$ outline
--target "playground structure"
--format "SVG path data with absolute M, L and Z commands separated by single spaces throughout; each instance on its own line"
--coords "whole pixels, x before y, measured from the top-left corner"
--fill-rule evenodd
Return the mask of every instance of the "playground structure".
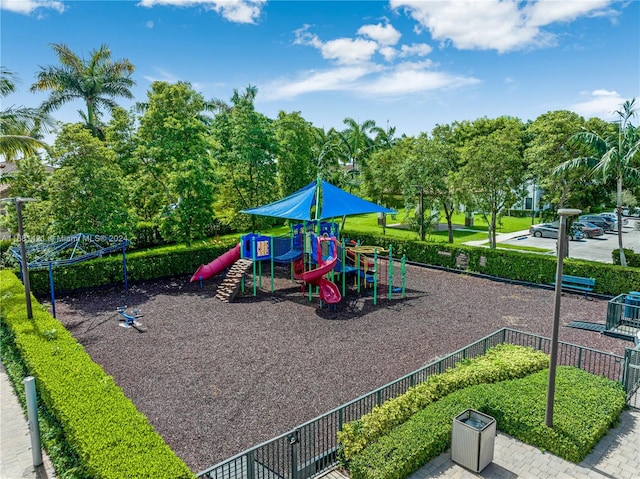
M 123 318 L 120 321 L 120 326 L 127 328 L 134 328 L 140 332 L 146 332 L 146 330 L 138 320 L 140 318 L 144 316 L 137 309 L 133 309 L 131 313 L 126 312 L 127 306 L 125 305 L 116 308 L 117 313 Z
M 291 280 L 301 281 L 301 290 L 308 288 L 309 300 L 316 292 L 321 304 L 336 305 L 346 293 L 346 277 L 353 274 L 359 294 L 363 284 L 373 286 L 373 302 L 377 303 L 378 289 L 382 278 L 388 287 L 388 298 L 400 290 L 405 295 L 405 257 L 402 258 L 402 287 L 393 287 L 393 259 L 391 246 L 387 251 L 377 247 L 364 247 L 359 244 L 339 240 L 339 228 L 337 223 L 325 221 L 348 216 L 368 213 L 393 214 L 397 212 L 357 197 L 319 178 L 285 198 L 263 206 L 241 211 L 245 213 L 286 219 L 297 223 L 292 226 L 288 237 L 271 237 L 253 233 L 243 236 L 239 244 L 207 265 L 201 265 L 192 277 L 191 281 L 208 279 L 229 267 L 234 271 L 233 277 L 225 279 L 218 297 L 230 302 L 239 290 L 244 290 L 244 278 L 251 266 L 253 274 L 253 295 L 257 295 L 257 288 L 262 286 L 262 267 L 264 261 L 270 261 L 271 292 L 274 290 L 274 264 L 291 264 Z M 386 274 L 382 274 L 383 253 L 387 254 Z M 341 280 L 341 288 L 336 282 Z
M 191 278 L 191 282 L 209 279 L 218 274 L 227 271 L 225 278 L 218 287 L 215 297 L 226 302 L 232 301 L 237 293 L 245 290 L 245 278 L 251 272 L 253 295 L 257 295 L 258 288 L 262 288 L 264 264 L 269 264 L 270 291 L 274 293 L 275 265 L 286 265 L 290 266 L 290 279 L 299 283 L 302 291 L 307 291 L 310 300 L 318 296 L 321 308 L 325 303 L 330 307 L 340 302 L 347 292 L 347 286 L 352 284 L 359 295 L 365 287 L 373 289 L 373 303 L 377 304 L 379 293 L 386 292 L 387 299 L 392 299 L 394 293 L 406 294 L 406 257 L 400 258 L 400 277 L 395 280 L 398 284 L 394 285 L 394 275 L 395 265 L 391 247 L 386 250 L 380 247 L 364 246 L 349 240 L 338 241 L 338 223 L 309 221 L 291 226 L 289 235 L 278 237 L 256 234 L 243 235 L 238 244 L 211 262 L 200 266 Z
M 127 239 L 119 235 L 113 236 L 81 233 L 57 238 L 52 241 L 31 242 L 25 245 L 25 252 L 27 269 L 32 270 L 48 268 L 49 274 L 50 295 L 53 317 L 56 318 L 54 271 L 56 267 L 71 265 L 117 252 L 122 252 L 123 265 L 124 290 L 128 292 L 128 284 L 126 254 L 126 249 L 130 243 Z M 20 267 L 20 274 L 24 282 L 24 271 L 22 271 L 22 256 L 19 246 L 12 246 L 9 251 L 12 256 L 17 260 Z

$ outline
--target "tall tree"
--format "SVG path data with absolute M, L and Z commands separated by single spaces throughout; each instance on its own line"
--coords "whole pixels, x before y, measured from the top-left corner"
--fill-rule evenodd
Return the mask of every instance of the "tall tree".
M 42 140 L 42 134 L 49 132 L 53 124 L 53 120 L 40 109 L 11 106 L 0 110 L 0 154 L 6 161 L 13 161 L 22 156 L 32 155 L 47 147 L 46 143 Z M 15 92 L 17 79 L 15 74 L 0 66 L 0 98 L 4 98 Z
M 601 191 L 601 186 L 589 178 L 587 166 L 566 170 L 559 174 L 552 174 L 556 167 L 569 160 L 587 153 L 587 148 L 583 144 L 569 141 L 576 132 L 585 125 L 584 119 L 573 112 L 562 110 L 549 112 L 541 115 L 534 121 L 527 125 L 527 131 L 529 138 L 525 154 L 531 179 L 543 190 L 542 202 L 553 205 L 553 209 L 569 207 L 576 208 L 581 208 L 592 203 Z
M 631 122 L 637 111 L 635 99 L 625 101 L 615 113 L 618 117 L 614 128 L 610 128 L 604 135 L 588 130 L 579 132 L 572 138 L 577 141 L 583 142 L 592 148 L 592 155 L 580 157 L 565 161 L 553 171 L 560 175 L 566 170 L 586 165 L 591 168 L 592 174 L 604 180 L 611 176 L 616 180 L 616 208 L 618 219 L 618 243 L 620 254 L 621 266 L 627 266 L 623 248 L 622 227 L 622 198 L 623 184 L 625 180 L 636 182 L 640 180 L 640 169 L 636 164 L 638 152 L 640 148 L 640 136 L 637 129 Z
M 466 194 L 466 201 L 474 205 L 487 221 L 490 247 L 495 249 L 497 223 L 504 210 L 512 205 L 521 197 L 526 170 L 523 155 L 523 140 L 524 126 L 519 119 L 508 117 L 502 117 L 495 119 L 483 118 L 465 126 L 465 141 L 459 152 L 463 163 L 456 176 L 458 183 Z
M 205 102 L 201 95 L 195 92 L 189 83 L 181 82 L 171 84 L 164 82 L 154 82 L 148 94 L 148 102 L 138 130 L 139 147 L 136 153 L 155 188 L 165 195 L 160 213 L 160 229 L 165 239 L 190 243 L 195 239 L 204 237 L 213 220 L 213 209 L 215 177 L 211 151 L 214 147 L 201 116 Z
M 278 145 L 277 160 L 278 180 L 281 196 L 285 197 L 303 187 L 315 179 L 317 172 L 313 159 L 316 133 L 316 129 L 301 116 L 300 112 L 287 113 L 281 110 L 273 123 L 275 135 Z
M 243 94 L 234 89 L 230 105 L 218 100 L 219 112 L 215 117 L 212 127 L 213 136 L 221 146 L 215 153 L 220 166 L 220 192 L 217 203 L 221 215 L 225 217 L 225 221 L 237 228 L 250 227 L 255 230 L 265 222 L 271 221 L 261 217 L 242 215 L 241 210 L 258 206 L 273 201 L 278 197 L 276 155 L 278 147 L 272 121 L 255 110 L 254 102 L 258 89 L 250 85 Z
M 50 44 L 58 58 L 59 64 L 41 68 L 37 75 L 37 80 L 31 87 L 31 91 L 51 91 L 49 98 L 43 103 L 42 107 L 45 112 L 51 112 L 72 101 L 83 100 L 86 106 L 86 112 L 80 112 L 81 117 L 94 136 L 104 140 L 100 119 L 101 108 L 111 111 L 118 105 L 113 98 L 122 97 L 132 100 L 133 96 L 130 90 L 135 84 L 131 76 L 135 67 L 126 59 L 113 61 L 111 57 L 111 51 L 108 46 L 103 44 L 98 49 L 91 52 L 89 59 L 85 59 L 71 51 L 65 44 Z
M 51 216 L 55 235 L 67 235 L 79 233 L 92 233 L 112 235 L 131 235 L 132 231 L 131 217 L 123 184 L 124 180 L 113 151 L 107 148 L 103 142 L 96 138 L 85 128 L 77 124 L 66 124 L 57 138 L 54 148 L 54 157 L 58 159 L 59 166 L 52 174 L 49 185 Z
M 351 179 L 349 187 L 351 188 L 360 186 L 360 180 L 361 170 L 366 168 L 367 158 L 372 154 L 375 144 L 373 140 L 368 134 L 377 126 L 373 120 L 366 120 L 360 124 L 354 119 L 348 117 L 342 122 L 348 127 L 340 133 L 343 160 L 348 167 Z

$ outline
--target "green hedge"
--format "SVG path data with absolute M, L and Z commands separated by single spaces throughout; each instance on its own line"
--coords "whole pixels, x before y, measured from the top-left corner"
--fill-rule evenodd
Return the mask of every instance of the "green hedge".
M 490 384 L 481 384 L 454 392 L 417 413 L 404 423 L 354 457 L 349 466 L 350 478 L 355 479 L 404 479 L 450 447 L 453 418 L 468 408 L 478 410 L 495 418 L 498 429 L 520 440 L 573 462 L 579 462 L 589 453 L 611 426 L 616 423 L 620 413 L 625 406 L 625 394 L 619 384 L 602 377 L 597 377 L 574 367 L 559 367 L 557 371 L 557 387 L 554 408 L 554 428 L 545 426 L 546 386 L 548 379 L 548 370 L 537 372 L 525 378 Z
M 95 364 L 82 347 L 60 323 L 34 301 L 33 320 L 27 320 L 23 286 L 16 276 L 7 270 L 0 271 L 0 318 L 12 332 L 15 345 L 30 375 L 35 376 L 38 391 L 42 400 L 61 425 L 67 442 L 81 463 L 82 476 L 101 479 L 142 478 L 193 478 L 192 474 L 186 465 L 168 446 L 147 420 L 99 365 Z
M 194 273 L 199 266 L 210 262 L 233 246 L 235 242 L 218 242 L 211 244 L 206 241 L 188 248 L 182 245 L 175 245 L 162 247 L 141 251 L 134 251 L 126 255 L 128 281 L 139 281 L 190 274 Z M 54 268 L 53 272 L 56 291 L 69 291 L 81 289 L 87 289 L 116 284 L 123 284 L 123 259 L 121 254 L 114 254 L 69 266 Z M 49 270 L 40 270 L 30 271 L 30 280 L 32 291 L 36 294 L 47 294 L 49 290 Z
M 500 249 L 491 250 L 487 248 L 443 243 L 425 243 L 373 235 L 366 235 L 345 231 L 344 236 L 360 239 L 361 244 L 384 246 L 392 245 L 394 258 L 405 254 L 408 260 L 425 264 L 456 269 L 456 260 L 461 253 L 467 257 L 467 271 L 475 272 L 506 279 L 548 285 L 555 280 L 557 261 L 554 256 Z M 621 267 L 616 265 L 568 258 L 564 262 L 564 274 L 595 278 L 596 282 L 594 293 L 615 296 L 622 293 L 640 290 L 640 267 Z
M 640 253 L 636 253 L 635 251 L 631 249 L 623 248 L 627 262 L 627 266 L 632 267 L 640 268 Z M 612 250 L 613 263 L 620 266 L 620 253 L 619 249 Z
M 414 414 L 425 407 L 452 392 L 475 384 L 488 383 L 523 377 L 549 366 L 549 357 L 543 353 L 529 348 L 508 344 L 502 344 L 490 349 L 483 355 L 473 359 L 465 359 L 443 373 L 429 377 L 428 380 L 413 387 L 402 395 L 387 401 L 359 419 L 345 424 L 337 435 L 341 461 L 345 466 L 357 454 L 372 443 L 406 421 Z
M 548 285 L 555 280 L 556 259 L 552 256 L 501 249 L 492 250 L 478 247 L 440 243 L 425 243 L 411 240 L 393 239 L 384 236 L 366 235 L 345 231 L 344 236 L 359 239 L 363 244 L 387 247 L 392 244 L 394 257 L 401 257 L 404 253 L 409 261 L 455 269 L 459 254 L 467 257 L 467 270 L 509 280 Z M 233 246 L 234 241 L 208 243 L 203 241 L 188 248 L 183 245 L 174 245 L 127 253 L 127 269 L 130 282 L 191 274 L 202 264 L 208 263 Z M 57 291 L 70 291 L 80 289 L 89 289 L 123 282 L 122 255 L 116 254 L 70 266 L 54 268 L 54 278 Z M 640 290 L 640 267 L 622 267 L 615 265 L 567 258 L 564 263 L 564 274 L 596 278 L 595 293 L 614 296 L 622 293 Z M 36 294 L 47 294 L 49 290 L 48 270 L 37 270 L 30 273 L 32 289 Z M 629 264 L 636 264 L 633 258 Z

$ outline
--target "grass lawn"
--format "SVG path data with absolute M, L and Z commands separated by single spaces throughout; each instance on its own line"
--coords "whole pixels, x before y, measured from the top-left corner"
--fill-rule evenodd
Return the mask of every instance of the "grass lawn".
M 362 215 L 348 216 L 345 222 L 344 230 L 351 232 L 367 234 L 383 235 L 383 228 L 378 223 L 378 215 L 374 213 Z M 479 216 L 474 216 L 474 226 L 468 230 L 454 230 L 454 243 L 457 244 L 472 241 L 487 239 L 488 224 Z M 497 233 L 504 233 L 527 230 L 531 224 L 531 218 L 503 217 L 497 229 Z M 387 226 L 384 230 L 384 235 L 393 238 L 412 240 L 419 240 L 419 233 L 405 228 L 393 228 Z M 425 238 L 427 242 L 448 242 L 448 231 L 425 231 Z M 400 210 L 394 219 L 387 214 L 387 224 L 401 224 L 406 223 L 407 215 L 412 213 Z M 279 226 L 260 232 L 269 235 L 279 236 L 289 234 L 289 226 Z M 464 213 L 458 213 L 453 216 L 453 225 L 464 225 Z M 218 237 L 219 240 L 238 239 L 242 233 L 235 233 Z M 547 252 L 547 250 L 534 249 L 522 247 L 512 249 L 524 249 L 531 251 Z M 439 221 L 444 222 L 442 214 Z M 340 224 L 342 219 L 335 220 Z

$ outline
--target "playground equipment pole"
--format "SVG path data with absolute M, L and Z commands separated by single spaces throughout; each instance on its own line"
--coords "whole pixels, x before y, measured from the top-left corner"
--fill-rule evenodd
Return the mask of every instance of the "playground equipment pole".
M 389 270 L 388 277 L 389 275 L 388 284 L 388 299 L 390 300 L 392 299 L 393 285 L 393 263 L 392 250 L 392 246 L 390 243 L 389 247 L 388 262 L 389 260 L 388 272 Z
M 378 277 L 378 269 L 379 271 L 377 260 L 378 256 L 378 252 L 377 248 L 374 248 L 374 268 L 373 272 L 374 280 L 374 299 L 373 304 L 376 305 L 377 303 Z
M 53 271 L 52 262 L 49 262 L 49 279 L 51 296 L 52 312 L 53 317 L 56 318 L 55 299 L 54 284 L 53 275 Z
M 126 251 L 126 247 L 127 243 L 125 240 L 122 244 L 123 264 L 123 272 L 124 282 L 125 292 L 128 292 L 128 279 L 127 272 Z M 201 289 L 202 287 L 202 278 L 200 281 Z
M 345 296 L 346 294 L 346 261 L 345 263 L 346 257 L 346 247 L 342 243 L 341 250 L 342 272 L 342 295 Z
M 253 297 L 257 296 L 257 292 L 256 271 L 256 239 L 254 235 L 252 238 L 252 244 L 251 246 L 252 252 L 253 272 Z
M 401 261 L 401 266 L 402 286 L 402 298 L 406 298 L 406 254 L 403 254 Z
M 271 292 L 274 293 L 274 265 L 273 244 L 273 236 L 270 236 L 270 248 L 271 268 Z

